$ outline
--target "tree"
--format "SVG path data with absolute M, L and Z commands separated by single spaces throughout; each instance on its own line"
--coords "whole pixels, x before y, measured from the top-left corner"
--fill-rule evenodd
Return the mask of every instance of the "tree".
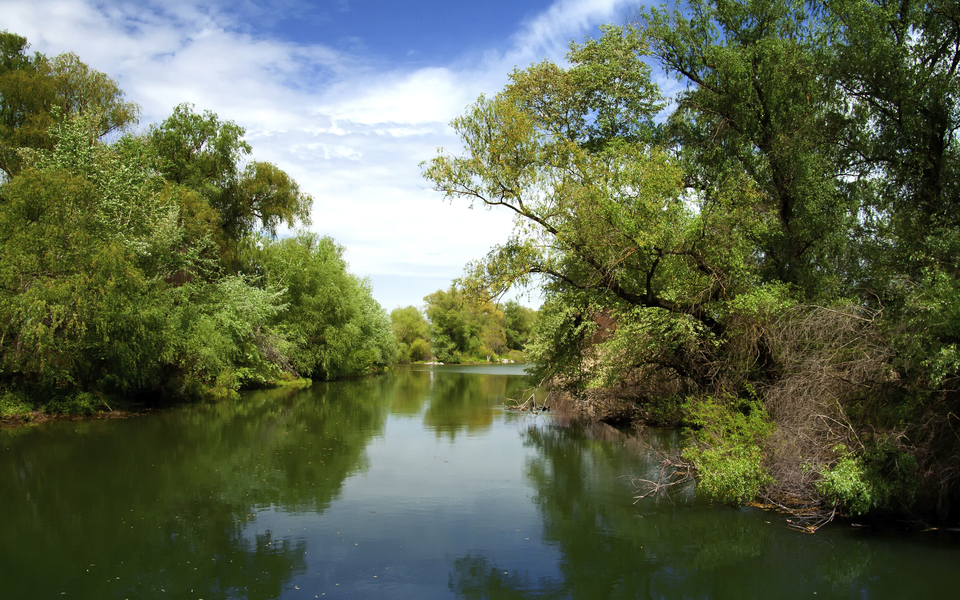
M 445 362 L 461 362 L 465 360 L 478 359 L 483 360 L 506 352 L 506 341 L 502 327 L 503 313 L 490 302 L 472 297 L 453 286 L 446 290 L 440 290 L 424 298 L 427 304 L 426 314 L 429 319 L 434 353 L 438 360 Z
M 687 2 L 683 12 L 652 9 L 644 18 L 644 34 L 651 40 L 652 52 L 665 69 L 685 81 L 688 87 L 677 96 L 677 110 L 671 114 L 669 132 L 685 163 L 685 184 L 709 201 L 729 178 L 748 178 L 755 190 L 753 202 L 758 227 L 753 233 L 763 278 L 793 285 L 803 296 L 812 297 L 840 289 L 835 277 L 842 268 L 848 231 L 855 225 L 856 197 L 839 193 L 838 177 L 852 167 L 839 142 L 848 123 L 837 86 L 824 73 L 828 58 L 826 26 L 806 10 L 807 0 L 777 0 L 753 2 L 694 0 Z
M 76 115 L 51 130 L 56 149 L 23 154 L 26 167 L 0 188 L 0 236 L 4 248 L 0 262 L 2 305 L 0 348 L 6 381 L 15 377 L 20 383 L 50 390 L 67 389 L 132 391 L 152 384 L 158 375 L 163 319 L 157 293 L 164 274 L 182 265 L 182 258 L 171 250 L 177 241 L 175 211 L 161 196 L 162 182 L 143 165 L 128 160 L 121 146 L 109 147 L 96 141 L 96 119 Z
M 369 282 L 347 274 L 342 249 L 331 240 L 307 234 L 276 242 L 278 227 L 308 221 L 311 200 L 288 174 L 268 162 L 241 162 L 250 151 L 240 126 L 182 104 L 167 121 L 143 134 L 103 138 L 135 119 L 136 106 L 125 102 L 112 79 L 87 67 L 74 55 L 28 56 L 25 38 L 4 32 L 0 36 L 0 157 L 6 174 L 0 185 L 0 393 L 14 392 L 56 409 L 89 411 L 113 395 L 124 399 L 143 394 L 184 397 L 230 397 L 244 384 L 267 384 L 293 368 L 327 379 L 372 372 L 396 361 L 397 347 L 387 316 L 372 297 Z M 224 259 L 246 274 L 224 275 L 220 262 Z
M 431 350 L 430 325 L 420 310 L 412 306 L 394 309 L 390 314 L 393 331 L 399 345 L 400 363 L 423 361 L 430 358 Z
M 794 0 L 693 0 L 680 12 L 650 11 L 642 29 L 606 27 L 602 39 L 571 47 L 568 69 L 542 64 L 512 74 L 507 88 L 491 99 L 482 97 L 453 123 L 465 147 L 460 157 L 443 153 L 424 166 L 424 176 L 448 198 L 462 198 L 515 213 L 515 235 L 466 270 L 466 289 L 494 297 L 537 274 L 546 281 L 546 297 L 529 350 L 541 376 L 570 389 L 617 388 L 662 415 L 676 398 L 687 398 L 678 414 L 699 433 L 691 439 L 699 450 L 687 453 L 705 481 L 721 481 L 724 473 L 738 473 L 738 489 L 760 491 L 781 498 L 808 498 L 812 507 L 835 501 L 816 481 L 838 481 L 829 474 L 846 463 L 836 448 L 860 447 L 858 470 L 889 481 L 909 481 L 910 473 L 893 474 L 890 464 L 910 465 L 904 446 L 883 445 L 897 434 L 880 434 L 875 427 L 896 412 L 870 402 L 892 378 L 870 305 L 853 295 L 871 263 L 850 230 L 863 231 L 866 185 L 853 185 L 857 162 L 847 141 L 850 131 L 867 123 L 861 110 L 843 105 L 847 100 L 827 66 L 837 65 L 829 43 L 835 29 Z M 661 100 L 644 61 L 648 51 L 687 83 L 664 127 L 652 122 Z M 632 103 L 620 102 L 621 73 L 648 83 L 631 85 Z M 878 494 L 876 507 L 896 496 L 907 499 L 909 486 L 896 483 L 897 494 Z M 756 421 L 756 435 L 738 436 L 747 416 Z M 771 418 L 783 428 L 760 427 Z
M 896 3 L 845 0 L 826 3 L 823 17 L 835 31 L 831 72 L 865 125 L 847 130 L 844 140 L 856 166 L 845 184 L 849 194 L 861 197 L 863 206 L 859 240 L 864 268 L 859 278 L 865 302 L 884 307 L 890 315 L 903 318 L 900 352 L 913 380 L 930 378 L 935 383 L 960 371 L 960 358 L 957 354 L 960 332 L 953 317 L 960 304 L 958 289 L 960 241 L 960 160 L 956 133 L 960 130 L 960 10 L 955 3 L 927 0 Z
M 862 179 L 870 178 L 881 183 L 870 203 L 872 209 L 890 214 L 896 221 L 895 234 L 905 239 L 915 238 L 919 230 L 938 232 L 941 227 L 956 228 L 960 223 L 960 182 L 957 164 L 956 132 L 960 126 L 957 97 L 960 92 L 960 8 L 955 3 L 941 0 L 914 0 L 892 3 L 875 0 L 836 0 L 825 3 L 824 17 L 835 30 L 833 73 L 841 89 L 865 115 L 867 126 L 850 132 L 848 140 L 861 168 L 855 173 Z
M 897 389 L 874 418 L 901 428 L 923 475 L 919 495 L 945 520 L 960 507 L 960 489 L 953 474 L 960 468 L 960 452 L 952 417 L 960 408 L 960 219 L 960 154 L 957 135 L 960 123 L 960 7 L 954 2 L 935 0 L 910 0 L 895 3 L 878 0 L 837 0 L 824 3 L 823 17 L 834 30 L 832 74 L 866 126 L 848 130 L 844 140 L 858 167 L 849 178 L 848 189 L 863 199 L 861 235 L 862 301 L 884 309 L 883 327 L 891 342 L 892 366 L 898 377 Z M 873 496 L 881 496 L 890 478 L 873 478 Z M 851 470 L 870 471 L 858 455 Z M 848 464 L 837 463 L 838 474 Z
M 17 151 L 19 147 L 52 150 L 54 142 L 47 133 L 54 122 L 72 115 L 83 115 L 91 118 L 92 134 L 99 138 L 137 122 L 139 108 L 135 104 L 124 101 L 122 92 L 113 79 L 98 71 L 91 69 L 74 54 L 66 53 L 50 59 L 39 52 L 30 57 L 27 53 L 29 45 L 24 37 L 4 31 L 0 35 L 0 167 L 9 179 L 23 167 Z
M 465 145 L 464 157 L 441 155 L 424 167 L 424 176 L 448 197 L 467 199 L 514 212 L 517 225 L 512 239 L 469 268 L 465 281 L 467 288 L 496 297 L 509 285 L 526 282 L 534 273 L 547 277 L 549 305 L 552 301 L 583 307 L 556 325 L 576 329 L 607 306 L 627 317 L 642 308 L 648 326 L 661 330 L 684 331 L 708 344 L 725 331 L 724 305 L 756 281 L 755 248 L 750 238 L 762 227 L 752 216 L 759 192 L 746 176 L 728 177 L 722 189 L 708 196 L 685 193 L 683 163 L 652 141 L 660 134 L 652 120 L 661 98 L 653 83 L 639 84 L 641 75 L 649 77 L 649 68 L 643 61 L 645 46 L 637 30 L 606 28 L 602 39 L 571 48 L 569 70 L 539 66 L 513 74 L 507 88 L 492 99 L 482 98 L 453 123 Z M 666 341 L 655 360 L 704 386 L 712 376 L 709 371 L 697 372 L 686 345 Z M 621 87 L 617 73 L 630 73 L 637 82 L 631 89 L 643 96 L 609 117 L 610 126 L 594 121 L 609 106 L 616 106 Z M 556 373 L 578 363 L 571 361 L 547 361 L 546 368 Z M 557 117 L 555 106 L 570 107 Z
M 504 331 L 507 347 L 511 350 L 522 351 L 532 335 L 536 324 L 537 316 L 537 311 L 510 300 L 503 307 L 504 319 Z
M 301 191 L 297 183 L 286 173 L 271 163 L 255 161 L 243 165 L 244 158 L 253 150 L 243 138 L 245 130 L 231 121 L 222 122 L 214 112 L 206 111 L 198 115 L 191 104 L 181 104 L 175 108 L 173 114 L 160 125 L 151 127 L 148 137 L 159 162 L 160 171 L 167 180 L 196 192 L 217 215 L 221 250 L 226 260 L 236 267 L 239 241 L 245 237 L 260 231 L 275 235 L 282 224 L 292 227 L 299 223 L 309 225 L 312 198 Z M 193 208 L 193 214 L 203 213 L 202 207 Z
M 259 272 L 260 287 L 280 290 L 280 299 L 287 310 L 277 314 L 272 323 L 276 331 L 288 344 L 282 349 L 289 366 L 303 376 L 324 379 L 370 374 L 396 362 L 398 351 L 397 344 L 388 316 L 373 297 L 369 282 L 349 273 L 343 255 L 344 249 L 329 238 L 301 232 L 295 237 L 277 240 L 263 237 L 245 251 L 247 270 Z

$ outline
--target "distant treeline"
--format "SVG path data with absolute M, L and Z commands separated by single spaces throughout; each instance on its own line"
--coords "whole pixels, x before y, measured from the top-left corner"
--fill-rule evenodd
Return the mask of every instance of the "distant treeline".
M 399 362 L 404 363 L 434 360 L 446 363 L 479 362 L 506 360 L 518 362 L 527 360 L 523 350 L 533 333 L 538 312 L 513 301 L 506 302 L 502 307 L 466 294 L 453 285 L 448 290 L 440 290 L 425 297 L 425 312 L 414 306 L 395 309 L 390 316 L 399 346 Z

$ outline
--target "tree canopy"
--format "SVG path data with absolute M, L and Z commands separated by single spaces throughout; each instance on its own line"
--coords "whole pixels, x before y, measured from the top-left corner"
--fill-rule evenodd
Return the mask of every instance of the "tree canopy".
M 234 268 L 238 265 L 239 241 L 260 231 L 275 237 L 281 224 L 293 229 L 298 224 L 309 225 L 312 198 L 301 191 L 297 183 L 286 173 L 271 163 L 259 161 L 243 162 L 253 149 L 244 139 L 245 130 L 231 121 L 222 121 L 211 110 L 198 114 L 192 105 L 182 104 L 174 108 L 173 114 L 159 125 L 151 127 L 146 136 L 151 151 L 156 157 L 158 168 L 166 180 L 196 194 L 199 198 L 189 207 L 190 217 L 208 214 L 225 263 Z
M 208 111 L 197 113 L 191 105 L 179 105 L 168 119 L 142 133 L 106 134 L 129 127 L 136 119 L 136 106 L 125 101 L 114 81 L 68 54 L 49 59 L 40 54 L 28 55 L 26 39 L 4 31 L 0 36 L 0 162 L 5 173 L 0 194 L 0 414 L 10 406 L 30 406 L 51 411 L 84 412 L 139 398 L 229 397 L 242 386 L 267 384 L 300 376 L 329 379 L 375 372 L 396 361 L 397 348 L 387 315 L 373 298 L 369 283 L 349 274 L 342 250 L 333 240 L 306 233 L 278 240 L 279 228 L 308 224 L 312 200 L 287 173 L 271 163 L 246 160 L 252 150 L 241 127 Z
M 18 173 L 23 165 L 16 149 L 24 147 L 52 149 L 54 141 L 48 133 L 54 122 L 72 115 L 84 115 L 91 118 L 90 125 L 92 133 L 98 138 L 136 123 L 139 111 L 137 105 L 124 100 L 123 94 L 114 80 L 101 72 L 91 69 L 74 54 L 68 53 L 51 58 L 39 53 L 28 54 L 29 45 L 24 37 L 3 30 L 0 34 L 0 168 L 8 178 Z
M 917 502 L 945 517 L 960 505 L 955 418 L 960 378 L 957 323 L 958 292 L 957 151 L 960 10 L 955 2 L 862 0 L 689 0 L 678 6 L 647 9 L 634 26 L 605 27 L 599 39 L 571 45 L 566 67 L 544 61 L 513 73 L 503 92 L 479 99 L 452 123 L 463 144 L 462 154 L 441 153 L 422 167 L 425 178 L 443 195 L 514 214 L 515 235 L 466 270 L 464 289 L 493 298 L 514 285 L 545 281 L 546 298 L 530 348 L 542 375 L 580 394 L 612 386 L 649 414 L 686 422 L 696 431 L 686 458 L 705 482 L 725 482 L 711 493 L 734 502 L 760 495 L 805 507 L 837 507 L 854 512 Z M 665 98 L 650 74 L 653 61 L 685 86 L 672 98 Z

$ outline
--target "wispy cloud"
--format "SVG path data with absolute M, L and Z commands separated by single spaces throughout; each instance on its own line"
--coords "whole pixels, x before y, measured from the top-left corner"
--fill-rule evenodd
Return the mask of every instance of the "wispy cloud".
M 608 23 L 622 24 L 627 11 L 638 5 L 638 1 L 628 2 L 621 0 L 559 0 L 546 11 L 522 26 L 514 36 L 514 44 L 511 54 L 519 57 L 529 57 L 534 61 L 541 57 L 560 58 L 567 50 L 572 38 L 581 38 L 584 34 L 593 35 L 599 24 Z

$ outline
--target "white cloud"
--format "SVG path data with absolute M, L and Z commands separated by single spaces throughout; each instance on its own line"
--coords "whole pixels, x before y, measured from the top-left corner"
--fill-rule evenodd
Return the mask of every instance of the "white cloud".
M 416 70 L 409 73 L 377 73 L 364 77 L 341 82 L 325 95 L 328 104 L 317 109 L 337 120 L 369 125 L 378 124 L 414 124 L 441 121 L 445 122 L 460 112 L 471 96 L 462 78 L 447 68 L 433 67 Z
M 80 0 L 6 0 L 0 26 L 28 37 L 35 50 L 51 55 L 72 50 L 88 64 L 116 78 L 130 99 L 142 105 L 145 123 L 162 121 L 176 104 L 188 101 L 244 126 L 257 159 L 272 161 L 289 172 L 315 200 L 312 230 L 331 235 L 347 248 L 353 272 L 363 276 L 408 275 L 430 285 L 459 276 L 464 264 L 485 254 L 491 245 L 505 240 L 510 230 L 510 215 L 468 209 L 462 204 L 448 204 L 421 179 L 419 163 L 435 155 L 438 147 L 456 150 L 460 144 L 446 124 L 481 94 L 499 91 L 513 67 L 523 67 L 542 58 L 562 59 L 571 39 L 593 34 L 600 23 L 613 21 L 636 3 L 626 0 L 560 0 L 547 11 L 520 26 L 508 47 L 492 49 L 481 56 L 447 57 L 421 69 L 385 68 L 361 55 L 346 54 L 320 44 L 300 45 L 255 35 L 211 2 L 96 2 Z M 383 302 L 391 309 L 396 303 L 415 304 L 434 289 L 410 289 L 408 299 Z
M 624 9 L 638 6 L 637 0 L 560 0 L 528 23 L 514 36 L 514 53 L 521 55 L 533 55 L 540 54 L 554 58 L 565 53 L 572 38 L 579 37 L 583 34 L 596 34 L 593 30 L 600 24 L 612 22 L 624 13 Z

